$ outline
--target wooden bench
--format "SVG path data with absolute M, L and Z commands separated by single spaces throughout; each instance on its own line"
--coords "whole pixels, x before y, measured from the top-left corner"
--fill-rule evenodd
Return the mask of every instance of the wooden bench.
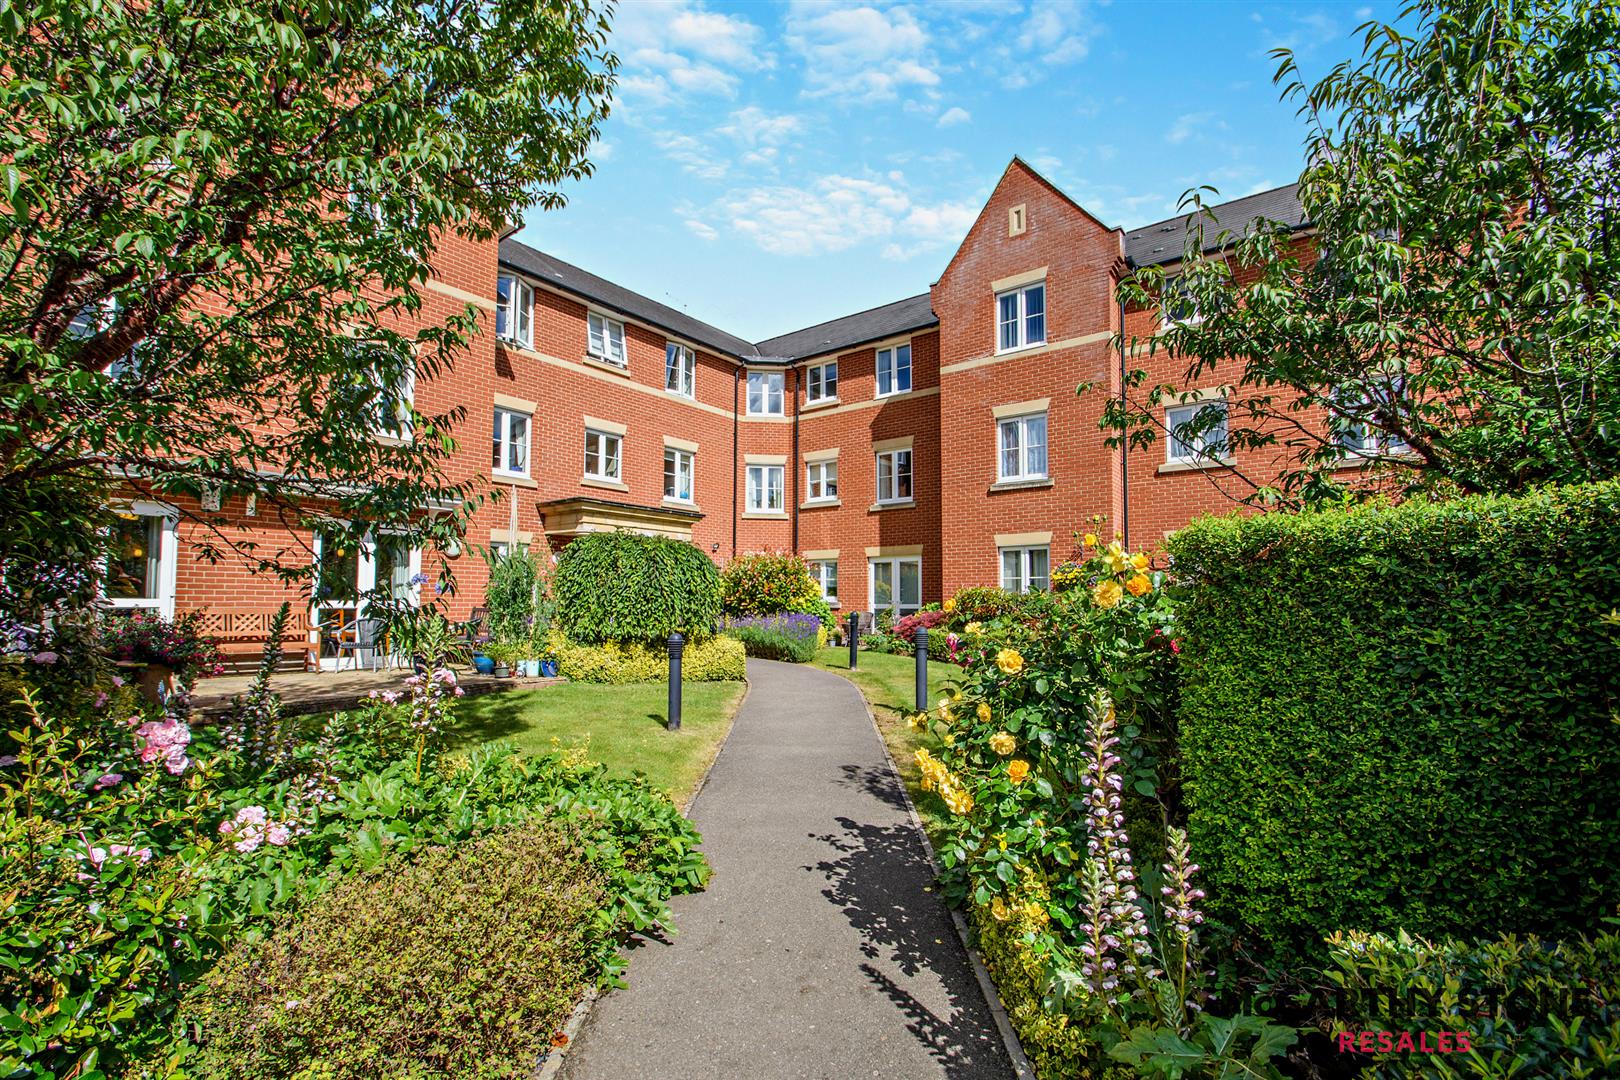
M 201 631 L 219 643 L 228 671 L 256 669 L 280 605 L 202 610 Z M 318 669 L 318 644 L 312 639 L 310 613 L 307 607 L 295 604 L 290 609 L 283 633 L 283 667 L 305 670 Z

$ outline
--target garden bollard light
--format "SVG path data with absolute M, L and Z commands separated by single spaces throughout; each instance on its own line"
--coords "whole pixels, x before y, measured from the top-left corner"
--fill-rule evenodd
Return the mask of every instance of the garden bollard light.
M 682 696 L 681 675 L 681 659 L 685 641 L 680 632 L 673 632 L 667 642 L 669 658 L 667 730 L 678 731 L 681 726 Z
M 915 698 L 917 711 L 925 713 L 928 709 L 927 670 L 928 630 L 924 627 L 920 627 L 916 630 L 914 639 L 916 664 L 915 683 Z
M 847 635 L 849 651 L 848 670 L 857 670 L 858 656 L 859 619 L 858 613 L 853 612 L 848 615 L 848 628 Z

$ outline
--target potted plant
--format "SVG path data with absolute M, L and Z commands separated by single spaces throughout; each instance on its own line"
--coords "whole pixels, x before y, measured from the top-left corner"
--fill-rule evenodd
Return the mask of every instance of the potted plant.
M 180 691 L 189 690 L 197 677 L 221 674 L 223 670 L 222 658 L 215 641 L 200 634 L 201 613 L 195 611 L 184 614 L 172 622 L 153 612 L 135 611 L 127 615 L 106 617 L 101 626 L 100 645 L 103 653 L 117 664 L 141 668 L 136 680 L 145 696 L 154 704 L 163 705 L 169 697 Z
M 493 663 L 492 674 L 498 678 L 510 678 L 513 672 L 513 665 L 520 660 L 527 647 L 504 642 L 493 642 L 484 646 L 482 652 Z

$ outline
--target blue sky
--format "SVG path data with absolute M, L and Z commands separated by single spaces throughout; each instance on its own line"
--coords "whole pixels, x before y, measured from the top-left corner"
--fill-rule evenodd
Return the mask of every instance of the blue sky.
M 623 64 L 613 111 L 592 154 L 596 175 L 566 188 L 568 207 L 530 215 L 520 239 L 752 341 L 925 291 L 937 277 L 1012 155 L 1019 154 L 1105 222 L 1127 228 L 1169 217 L 1186 188 L 1207 183 L 1231 198 L 1291 182 L 1299 173 L 1303 127 L 1271 82 L 1274 46 L 1293 47 L 1309 80 L 1360 52 L 1353 29 L 1368 18 L 1395 19 L 1394 3 L 1089 3 L 1084 0 L 960 0 L 922 4 L 705 2 L 700 0 L 626 0 L 615 21 L 614 42 Z

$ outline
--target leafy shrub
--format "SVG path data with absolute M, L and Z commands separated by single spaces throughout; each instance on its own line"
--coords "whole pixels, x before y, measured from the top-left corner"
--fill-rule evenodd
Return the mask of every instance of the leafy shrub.
M 1620 742 L 1611 719 L 1620 700 L 1615 647 L 1600 619 L 1620 602 L 1620 483 L 1531 494 L 1336 512 L 1199 520 L 1169 542 L 1178 574 L 1194 586 L 1181 612 L 1183 685 L 1179 719 L 1190 833 L 1208 874 L 1213 909 L 1259 954 L 1325 959 L 1320 933 L 1337 927 L 1479 938 L 1505 932 L 1573 937 L 1620 900 Z
M 190 685 L 197 677 L 217 675 L 224 670 L 216 641 L 201 634 L 201 611 L 188 612 L 171 621 L 156 613 L 144 611 L 133 611 L 126 615 L 107 617 L 102 624 L 101 635 L 102 650 L 112 659 L 132 662 L 165 664 L 176 671 L 182 685 Z
M 733 616 L 770 615 L 781 613 L 809 613 L 828 623 L 832 621 L 831 612 L 802 557 L 794 554 L 744 554 L 732 560 L 724 570 L 722 603 L 725 614 Z
M 551 647 L 558 658 L 560 674 L 574 681 L 617 684 L 668 681 L 668 655 L 666 646 L 632 643 L 579 644 L 554 633 Z M 742 643 L 720 634 L 688 643 L 682 655 L 682 676 L 684 681 L 708 681 L 739 680 L 746 677 L 746 653 Z
M 1613 1075 L 1620 1063 L 1620 936 L 1612 932 L 1555 943 L 1509 937 L 1474 944 L 1450 940 L 1434 943 L 1404 934 L 1337 933 L 1327 940 L 1332 964 L 1327 976 L 1340 990 L 1338 1033 L 1387 1032 L 1398 1049 L 1400 1033 L 1429 1033 L 1431 1046 L 1437 1032 L 1466 1032 L 1476 1057 L 1453 1071 L 1444 1055 L 1398 1051 L 1368 1058 L 1363 1076 L 1399 1080 L 1415 1075 L 1568 1076 Z
M 579 643 L 638 642 L 661 645 L 677 629 L 689 639 L 701 638 L 713 631 L 720 613 L 721 578 L 713 562 L 692 544 L 668 538 L 618 532 L 585 534 L 564 546 L 552 576 L 559 625 L 569 640 Z
M 1040 593 L 1016 593 L 997 587 L 974 586 L 960 590 L 942 606 L 948 616 L 944 625 L 949 630 L 961 632 L 970 622 L 986 623 L 1015 614 L 1025 607 L 1045 597 Z
M 725 631 L 726 635 L 739 641 L 745 649 L 747 656 L 796 663 L 807 663 L 814 659 L 817 649 L 816 639 L 793 636 L 780 630 L 745 625 L 732 627 Z
M 191 1070 L 200 1077 L 502 1077 L 525 1077 L 596 975 L 616 940 L 597 915 L 604 908 L 609 885 L 580 850 L 581 838 L 571 830 L 545 822 L 497 832 L 455 847 L 430 847 L 338 883 L 301 916 L 262 940 L 235 947 L 210 973 L 185 1010 L 202 1034 L 203 1053 Z
M 536 602 L 541 586 L 538 566 L 526 550 L 516 549 L 489 560 L 489 579 L 486 587 L 485 602 L 488 609 L 488 629 L 493 640 L 502 643 L 514 643 L 527 640 L 530 636 L 536 612 Z

